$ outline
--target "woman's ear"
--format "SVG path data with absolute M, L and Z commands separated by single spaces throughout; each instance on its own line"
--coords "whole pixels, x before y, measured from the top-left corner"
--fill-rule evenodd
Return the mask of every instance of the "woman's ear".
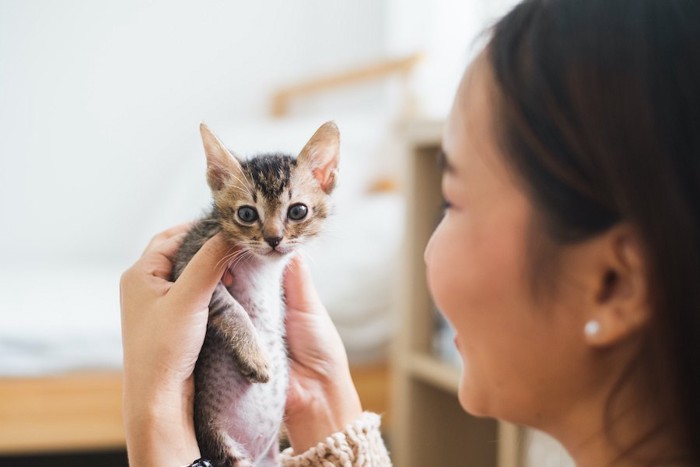
M 337 127 L 334 122 L 330 121 L 323 124 L 314 134 L 301 151 L 297 159 L 298 164 L 306 166 L 309 168 L 325 193 L 329 194 L 335 186 L 336 180 L 336 176 L 339 160 L 339 132 Z
M 200 131 L 207 160 L 207 180 L 210 187 L 213 192 L 220 191 L 230 179 L 234 179 L 243 180 L 242 169 L 239 160 L 233 155 L 204 123 L 200 123 Z
M 582 330 L 586 344 L 593 347 L 610 347 L 636 334 L 649 324 L 651 316 L 646 261 L 642 244 L 636 232 L 630 226 L 622 225 L 613 228 L 594 241 L 589 273 L 587 300 L 589 300 L 587 320 Z

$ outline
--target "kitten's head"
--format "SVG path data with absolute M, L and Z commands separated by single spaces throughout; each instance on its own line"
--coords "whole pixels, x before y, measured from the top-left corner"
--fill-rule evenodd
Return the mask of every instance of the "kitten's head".
M 230 242 L 261 257 L 279 258 L 293 251 L 307 240 L 318 235 L 331 208 L 330 195 L 335 185 L 339 158 L 339 132 L 334 122 L 327 122 L 318 129 L 301 151 L 296 159 L 288 155 L 278 154 L 265 154 L 243 161 L 229 152 L 217 137 L 202 123 L 200 128 L 207 158 L 207 180 L 213 194 L 216 215 L 222 230 Z

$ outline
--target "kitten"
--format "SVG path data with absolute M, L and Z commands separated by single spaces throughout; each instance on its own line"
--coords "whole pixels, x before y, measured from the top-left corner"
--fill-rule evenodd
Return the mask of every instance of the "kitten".
M 203 123 L 200 128 L 207 159 L 207 178 L 214 200 L 211 212 L 194 225 L 183 241 L 174 261 L 173 280 L 177 279 L 188 262 L 206 240 L 221 230 L 232 247 L 225 259 L 234 277 L 234 283 L 227 289 L 221 282 L 216 288 L 209 305 L 209 316 L 205 340 L 195 367 L 195 389 L 194 412 L 196 434 L 203 458 L 211 459 L 216 466 L 270 466 L 279 464 L 278 435 L 282 424 L 288 384 L 288 364 L 284 336 L 284 305 L 282 295 L 283 272 L 292 252 L 319 233 L 330 210 L 330 194 L 335 186 L 339 155 L 339 132 L 334 122 L 327 122 L 318 129 L 296 158 L 281 154 L 265 154 L 243 161 L 232 155 Z

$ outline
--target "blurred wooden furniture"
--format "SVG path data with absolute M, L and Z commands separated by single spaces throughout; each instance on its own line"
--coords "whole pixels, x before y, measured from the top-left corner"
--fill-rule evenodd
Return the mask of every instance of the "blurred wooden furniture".
M 390 399 L 391 393 L 391 374 L 389 361 L 370 365 L 351 365 L 351 374 L 359 395 L 364 410 L 382 414 L 382 428 L 385 432 L 390 429 L 392 419 Z
M 363 82 L 382 79 L 392 76 L 398 75 L 406 79 L 422 59 L 420 52 L 405 57 L 389 59 L 365 66 L 317 78 L 291 85 L 282 87 L 273 95 L 272 108 L 272 116 L 281 117 L 288 115 L 291 101 L 305 97 Z
M 439 359 L 432 351 L 432 338 L 435 328 L 433 305 L 426 286 L 423 252 L 429 238 L 441 216 L 441 173 L 436 159 L 442 136 L 442 122 L 413 122 L 404 127 L 408 171 L 404 185 L 407 189 L 407 235 L 401 271 L 405 271 L 400 289 L 400 316 L 396 317 L 401 326 L 392 359 L 394 378 L 391 439 L 393 459 L 396 467 L 450 466 L 479 467 L 521 467 L 519 447 L 520 429 L 510 424 L 470 416 L 463 411 L 457 399 L 460 369 Z
M 81 372 L 42 377 L 0 378 L 0 455 L 9 455 L 48 452 L 95 451 L 123 448 L 125 444 L 121 410 L 121 394 L 122 384 L 120 372 Z M 385 414 L 384 423 L 388 427 L 389 387 L 390 376 L 388 362 L 379 364 L 353 367 L 351 371 L 365 409 Z
M 70 373 L 53 376 L 17 378 L 0 378 L 0 454 L 19 454 L 49 452 L 96 450 L 119 448 L 125 445 L 121 411 L 121 374 L 117 372 L 92 372 L 88 373 Z

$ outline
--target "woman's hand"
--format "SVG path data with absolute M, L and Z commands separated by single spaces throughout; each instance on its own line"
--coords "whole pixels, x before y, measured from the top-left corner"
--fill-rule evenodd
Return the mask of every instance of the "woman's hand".
M 330 435 L 343 429 L 361 415 L 362 410 L 358 395 L 350 375 L 347 356 L 340 337 L 315 289 L 309 272 L 303 260 L 298 256 L 292 259 L 285 274 L 284 285 L 287 308 L 286 319 L 287 340 L 290 354 L 290 382 L 287 399 L 285 419 L 290 441 L 295 453 L 301 453 L 320 442 Z
M 192 259 L 175 283 L 169 281 L 173 257 L 191 225 L 187 224 L 172 228 L 154 237 L 139 260 L 122 275 L 120 286 L 124 367 L 124 392 L 123 409 L 130 466 L 168 466 L 187 465 L 200 456 L 193 427 L 193 397 L 194 393 L 193 370 L 204 339 L 208 314 L 208 305 L 215 287 L 223 275 L 224 267 L 221 260 L 230 248 L 218 235 L 209 240 Z

